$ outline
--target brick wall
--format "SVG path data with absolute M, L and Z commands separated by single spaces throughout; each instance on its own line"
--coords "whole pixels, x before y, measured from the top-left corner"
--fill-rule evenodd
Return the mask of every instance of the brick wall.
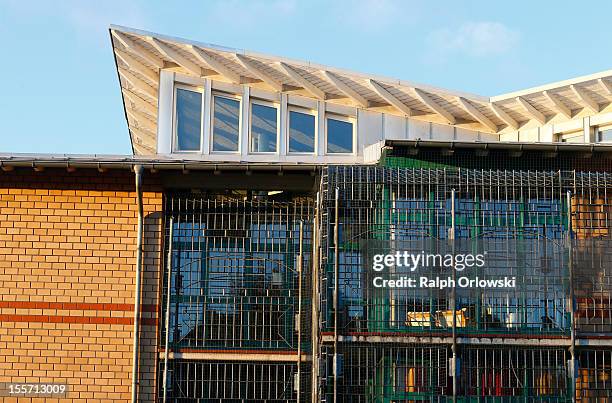
M 131 384 L 135 266 L 137 227 L 137 209 L 133 173 L 127 170 L 102 172 L 95 170 L 80 170 L 70 173 L 60 169 L 35 172 L 30 169 L 17 169 L 10 172 L 0 172 L 0 382 L 23 383 L 66 383 L 71 391 L 60 401 L 129 401 Z M 144 173 L 145 244 L 143 286 L 141 340 L 140 397 L 142 401 L 153 401 L 155 393 L 158 292 L 161 242 L 162 196 L 153 175 Z

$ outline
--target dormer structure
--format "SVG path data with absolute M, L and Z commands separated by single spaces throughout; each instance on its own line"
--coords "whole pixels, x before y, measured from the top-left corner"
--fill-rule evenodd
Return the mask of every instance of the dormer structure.
M 571 142 L 584 143 L 607 142 L 612 136 L 612 70 L 493 97 L 469 94 L 396 79 L 363 74 L 322 65 L 180 39 L 113 25 L 110 33 L 134 154 L 180 156 L 206 161 L 304 163 L 364 163 L 364 149 L 385 140 L 425 140 L 487 142 L 497 141 L 528 142 Z

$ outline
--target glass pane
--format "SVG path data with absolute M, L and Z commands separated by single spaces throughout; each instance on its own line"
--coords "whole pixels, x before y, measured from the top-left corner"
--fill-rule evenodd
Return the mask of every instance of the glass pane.
M 238 151 L 239 137 L 240 100 L 216 96 L 214 98 L 213 145 L 213 151 Z
M 200 150 L 201 116 L 202 94 L 197 92 L 181 89 L 177 89 L 176 110 L 176 121 L 177 143 L 176 147 L 178 151 L 196 151 Z
M 289 118 L 289 152 L 297 152 L 310 153 L 314 152 L 315 122 L 315 116 L 309 114 L 292 111 L 290 111 Z
M 273 107 L 259 104 L 253 102 L 251 112 L 251 152 L 276 152 L 277 127 L 277 109 Z
M 328 118 L 327 119 L 327 153 L 353 153 L 353 124 L 349 122 Z
M 612 129 L 609 129 L 605 130 L 599 131 L 599 141 L 602 142 L 612 142 Z

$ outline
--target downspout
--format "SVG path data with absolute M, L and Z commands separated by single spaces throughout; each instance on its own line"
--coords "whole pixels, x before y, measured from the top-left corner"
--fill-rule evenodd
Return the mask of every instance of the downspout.
M 138 394 L 139 340 L 140 313 L 142 260 L 143 250 L 143 214 L 142 191 L 142 176 L 143 168 L 139 165 L 134 165 L 135 181 L 135 188 L 137 199 L 138 211 L 137 234 L 136 276 L 135 281 L 134 306 L 133 350 L 132 382 L 131 393 L 132 391 L 131 403 L 137 403 Z

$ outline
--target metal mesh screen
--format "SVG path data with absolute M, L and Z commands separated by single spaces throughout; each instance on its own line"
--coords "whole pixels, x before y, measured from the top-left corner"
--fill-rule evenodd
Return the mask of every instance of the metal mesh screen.
M 167 197 L 166 213 L 173 218 L 172 267 L 170 290 L 170 347 L 192 348 L 297 349 L 296 319 L 298 303 L 302 304 L 302 323 L 307 326 L 310 303 L 310 242 L 312 230 L 310 218 L 312 214 L 310 201 L 281 202 L 260 200 L 207 199 L 189 195 Z M 298 277 L 300 247 L 303 258 L 301 263 L 302 281 Z M 303 334 L 311 335 L 309 328 L 304 328 Z M 167 283 L 164 288 L 164 300 L 168 289 Z
M 470 347 L 465 348 L 462 354 L 461 382 L 462 394 L 466 396 L 501 397 L 510 397 L 508 401 L 526 402 L 538 401 L 565 402 L 571 394 L 568 388 L 568 380 L 566 368 L 567 356 L 565 349 L 555 348 L 530 348 Z
M 298 402 L 297 387 L 297 365 L 289 363 L 206 361 L 179 360 L 172 363 L 168 376 L 169 381 L 167 400 L 174 402 Z M 303 389 L 309 390 L 307 383 L 310 376 L 308 368 L 301 368 L 304 374 Z M 160 373 L 163 377 L 163 364 Z
M 449 314 L 448 292 L 441 290 L 395 290 L 384 294 L 372 289 L 371 272 L 364 269 L 365 262 L 364 241 L 381 240 L 398 243 L 420 241 L 425 245 L 447 239 L 453 220 L 455 239 L 479 243 L 492 250 L 507 249 L 498 253 L 493 266 L 517 276 L 520 285 L 514 293 L 458 293 L 458 309 L 464 309 L 460 323 L 463 331 L 557 333 L 568 333 L 570 328 L 568 297 L 569 274 L 567 268 L 567 238 L 571 237 L 575 245 L 584 240 L 606 244 L 610 241 L 611 207 L 608 192 L 612 185 L 612 174 L 586 172 L 488 171 L 484 170 L 364 167 L 331 167 L 324 175 L 322 183 L 322 289 L 327 291 L 322 297 L 322 326 L 325 332 L 333 330 L 334 313 L 331 304 L 334 292 L 334 274 L 338 274 L 339 324 L 341 332 L 385 332 L 442 331 L 448 327 L 435 317 Z M 574 261 L 585 263 L 575 265 L 576 274 L 583 270 L 588 276 L 575 275 L 579 313 L 578 330 L 584 332 L 610 331 L 612 262 L 607 253 L 598 253 L 599 261 L 580 259 L 583 249 L 576 246 L 571 249 Z M 336 212 L 338 223 L 338 246 L 334 245 Z M 338 268 L 334 267 L 336 249 L 338 254 Z M 338 188 L 338 209 L 334 197 Z M 455 206 L 451 217 L 451 202 Z
M 579 401 L 603 393 L 605 382 L 587 393 L 595 378 L 607 379 L 605 358 L 611 351 L 602 347 L 600 351 L 588 353 L 581 347 L 576 352 L 576 372 L 569 370 L 570 334 L 591 344 L 594 337 L 601 337 L 605 346 L 612 332 L 612 259 L 611 260 L 612 174 L 600 172 L 610 165 L 606 160 L 595 161 L 591 171 L 569 170 L 579 164 L 588 169 L 586 161 L 575 162 L 568 158 L 554 162 L 568 170 L 473 169 L 467 159 L 462 164 L 443 164 L 441 159 L 408 163 L 400 158 L 391 162 L 405 167 L 380 167 L 380 166 L 330 167 L 321 174 L 320 323 L 324 345 L 321 347 L 320 397 L 327 401 L 443 401 L 452 398 L 451 378 L 438 377 L 431 395 L 425 398 L 418 387 L 403 395 L 393 393 L 399 383 L 392 376 L 385 377 L 382 395 L 373 394 L 374 386 L 381 379 L 377 368 L 383 363 L 366 357 L 382 357 L 395 347 L 395 343 L 417 343 L 415 347 L 427 349 L 435 342 L 446 344 L 438 348 L 450 357 L 456 343 L 456 393 L 464 401 L 492 402 L 571 401 L 574 391 Z M 419 248 L 439 248 L 441 244 L 486 249 L 490 254 L 486 270 L 517 277 L 517 288 L 511 290 L 469 289 L 450 292 L 448 289 L 375 289 L 370 261 L 373 245 L 383 243 L 401 251 L 401 245 L 420 245 Z M 503 346 L 505 338 L 524 339 L 524 346 Z M 450 368 L 449 362 L 431 364 L 431 368 Z M 405 351 L 415 348 L 413 344 L 403 344 Z M 439 274 L 436 267 L 426 273 Z M 338 367 L 328 357 L 336 357 Z M 482 337 L 490 341 L 481 346 Z
M 448 391 L 448 355 L 447 348 L 443 346 L 387 345 L 343 344 L 339 350 L 338 401 L 345 402 L 364 402 L 445 401 L 443 397 Z M 322 378 L 323 398 L 333 401 L 333 379 Z M 323 347 L 322 358 L 325 363 L 327 372 L 331 373 L 332 362 L 331 357 L 333 353 L 329 347 Z
M 581 350 L 578 357 L 579 361 L 575 382 L 576 398 L 578 402 L 593 402 L 598 403 L 609 402 L 612 398 L 612 350 L 610 350 L 592 348 Z
M 168 194 L 165 201 L 166 225 L 166 260 L 163 289 L 163 316 L 169 323 L 161 327 L 160 346 L 171 355 L 168 365 L 169 381 L 173 383 L 171 395 L 179 399 L 206 401 L 291 401 L 308 395 L 309 376 L 296 358 L 311 350 L 311 276 L 312 202 L 309 198 L 280 196 L 275 192 L 245 192 L 230 195 Z M 223 354 L 229 362 L 215 361 L 216 354 Z M 299 371 L 300 379 L 292 379 Z

